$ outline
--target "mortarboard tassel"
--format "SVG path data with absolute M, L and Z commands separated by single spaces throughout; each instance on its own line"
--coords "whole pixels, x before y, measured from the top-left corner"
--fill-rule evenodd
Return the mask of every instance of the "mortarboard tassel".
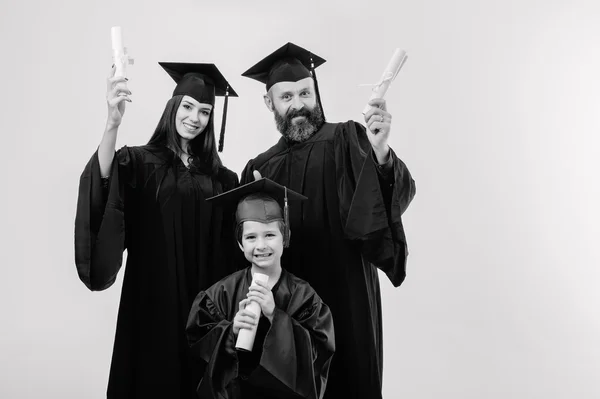
M 321 102 L 321 98 L 319 89 L 318 82 L 314 65 L 312 54 L 310 54 L 311 73 L 314 81 L 318 104 L 321 110 L 323 117 L 324 122 L 326 119 L 324 114 L 324 110 Z
M 229 86 L 227 86 L 225 93 L 224 106 L 223 111 L 223 115 L 222 119 L 220 136 L 219 140 L 218 151 L 221 152 L 223 151 L 224 141 L 224 137 L 226 124 L 226 120 L 228 104 L 229 90 Z
M 284 233 L 285 231 L 284 240 L 284 248 L 285 248 L 289 247 L 290 237 L 291 233 L 289 221 L 289 210 L 288 206 L 287 187 L 284 186 L 284 210 L 283 208 L 284 216 L 284 220 L 285 226 Z

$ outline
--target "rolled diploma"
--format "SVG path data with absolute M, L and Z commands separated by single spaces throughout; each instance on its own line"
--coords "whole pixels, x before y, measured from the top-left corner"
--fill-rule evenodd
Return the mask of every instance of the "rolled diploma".
M 407 57 L 405 51 L 397 48 L 394 53 L 382 75 L 381 79 L 379 83 L 373 90 L 369 100 L 370 101 L 376 98 L 383 98 L 387 91 L 391 83 L 395 78 L 405 61 Z M 365 114 L 373 107 L 367 104 L 362 113 Z
M 126 65 L 128 61 L 123 44 L 122 35 L 122 31 L 120 26 L 116 26 L 111 28 L 111 35 L 113 54 L 113 59 L 116 69 L 115 76 L 119 76 L 126 77 Z
M 236 349 L 240 350 L 251 351 L 253 347 L 256 331 L 257 326 L 255 326 L 250 330 L 244 328 L 239 330 L 238 337 L 236 343 Z M 247 309 L 253 313 L 259 318 L 261 314 L 261 309 L 259 303 L 252 301 L 246 305 L 246 309 Z M 253 280 L 251 286 L 256 284 L 255 282 L 258 280 L 267 283 L 269 278 L 267 275 L 260 273 L 254 273 Z

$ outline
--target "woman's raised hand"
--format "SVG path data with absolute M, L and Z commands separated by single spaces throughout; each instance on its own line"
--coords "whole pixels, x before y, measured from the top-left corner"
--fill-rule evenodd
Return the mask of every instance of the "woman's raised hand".
M 121 123 L 125 110 L 125 101 L 132 102 L 128 95 L 132 94 L 127 87 L 127 78 L 114 76 L 116 69 L 114 65 L 112 66 L 110 74 L 107 79 L 107 95 L 106 95 L 108 110 L 108 114 L 107 127 L 114 128 L 118 127 Z

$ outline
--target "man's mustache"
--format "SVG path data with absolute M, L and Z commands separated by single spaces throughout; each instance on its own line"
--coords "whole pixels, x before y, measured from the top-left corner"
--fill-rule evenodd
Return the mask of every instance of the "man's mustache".
M 287 113 L 286 117 L 290 122 L 293 118 L 297 117 L 301 117 L 310 118 L 311 114 L 311 113 L 308 109 L 304 108 L 297 110 L 291 110 Z

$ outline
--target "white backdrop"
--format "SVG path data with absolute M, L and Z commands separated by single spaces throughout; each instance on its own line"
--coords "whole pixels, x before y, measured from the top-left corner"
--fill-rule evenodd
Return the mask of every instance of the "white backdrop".
M 359 120 L 369 89 L 357 85 L 376 81 L 396 46 L 404 48 L 410 57 L 388 94 L 388 107 L 394 117 L 391 144 L 410 169 L 417 183 L 417 196 L 403 218 L 409 242 L 408 280 L 395 290 L 382 274 L 385 354 L 384 387 L 385 398 L 600 398 L 600 306 L 598 240 L 600 236 L 599 141 L 600 4 L 596 1 L 475 0 L 377 1 L 194 1 L 158 2 L 153 0 L 86 2 L 77 0 L 20 2 L 3 0 L 0 21 L 2 142 L 2 236 L 0 292 L 2 321 L 0 375 L 0 398 L 105 398 L 122 274 L 110 290 L 91 294 L 77 278 L 73 252 L 73 228 L 79 175 L 101 138 L 106 117 L 105 78 L 111 65 L 110 26 L 122 25 L 125 43 L 136 62 L 129 70 L 131 96 L 117 146 L 143 144 L 149 139 L 174 85 L 157 61 L 215 62 L 241 97 L 230 101 L 224 163 L 239 174 L 247 160 L 272 145 L 279 137 L 270 114 L 262 103 L 263 86 L 239 75 L 269 52 L 291 40 L 328 60 L 317 70 L 326 114 L 330 121 Z M 216 104 L 219 121 L 223 104 Z

